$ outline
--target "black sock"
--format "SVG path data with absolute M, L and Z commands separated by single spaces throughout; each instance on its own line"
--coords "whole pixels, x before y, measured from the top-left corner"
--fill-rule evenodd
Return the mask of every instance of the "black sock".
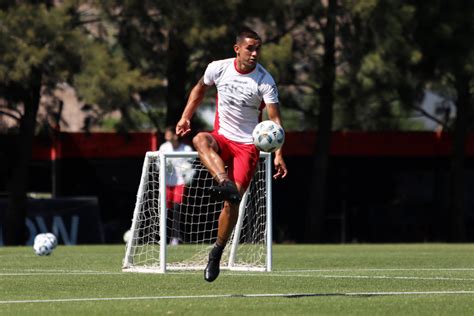
M 223 251 L 225 247 L 220 245 L 216 242 L 210 254 L 212 258 L 220 258 L 222 255 Z

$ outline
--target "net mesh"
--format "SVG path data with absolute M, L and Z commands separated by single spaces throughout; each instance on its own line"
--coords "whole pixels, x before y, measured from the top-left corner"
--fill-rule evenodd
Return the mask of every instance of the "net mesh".
M 197 155 L 182 157 L 164 155 L 168 178 L 175 173 L 184 177 L 185 182 L 181 203 L 177 203 L 172 206 L 168 205 L 166 210 L 161 209 L 161 199 L 164 195 L 160 191 L 160 159 L 158 151 L 147 154 L 143 171 L 132 227 L 132 238 L 127 244 L 127 250 L 124 262 L 124 270 L 152 272 L 160 267 L 160 255 L 160 224 L 161 212 L 167 212 L 166 223 L 166 270 L 203 269 L 207 262 L 207 256 L 217 237 L 218 219 L 224 202 L 212 201 L 208 189 L 215 184 L 210 174 L 198 159 Z M 267 206 L 265 158 L 262 157 L 242 203 L 245 207 L 240 210 L 239 223 L 234 230 L 225 249 L 221 262 L 221 268 L 249 270 L 265 270 L 267 250 Z

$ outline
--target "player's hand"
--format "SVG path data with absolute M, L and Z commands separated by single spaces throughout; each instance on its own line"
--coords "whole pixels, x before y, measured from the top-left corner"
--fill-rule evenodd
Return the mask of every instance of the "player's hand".
M 276 155 L 274 161 L 275 168 L 276 172 L 273 176 L 274 179 L 285 178 L 287 174 L 287 168 L 282 156 L 278 155 Z
M 190 120 L 185 118 L 181 118 L 177 124 L 176 127 L 176 134 L 181 137 L 187 135 L 191 130 L 191 125 Z

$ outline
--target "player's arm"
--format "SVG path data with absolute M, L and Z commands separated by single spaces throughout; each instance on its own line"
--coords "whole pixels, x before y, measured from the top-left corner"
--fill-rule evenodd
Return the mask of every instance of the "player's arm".
M 282 150 L 283 146 L 275 152 L 275 157 L 274 162 L 276 173 L 273 177 L 276 179 L 286 177 L 288 171 L 287 170 L 286 164 L 283 158 Z M 269 119 L 275 122 L 281 126 L 283 126 L 282 122 L 281 117 L 279 106 L 277 103 L 270 103 L 266 105 L 267 109 L 267 112 Z
M 176 134 L 179 136 L 184 136 L 188 134 L 191 130 L 191 125 L 190 121 L 195 112 L 202 102 L 204 98 L 206 92 L 209 86 L 206 85 L 202 77 L 193 88 L 188 98 L 187 103 L 184 110 L 180 120 L 179 121 L 176 126 Z

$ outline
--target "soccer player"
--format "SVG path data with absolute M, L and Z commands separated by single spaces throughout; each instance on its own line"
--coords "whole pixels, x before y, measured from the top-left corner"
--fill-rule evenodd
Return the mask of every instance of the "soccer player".
M 209 255 L 209 260 L 204 272 L 205 281 L 212 282 L 218 277 L 220 270 L 220 259 L 229 237 L 237 221 L 239 203 L 254 174 L 259 157 L 259 152 L 253 144 L 252 137 L 252 131 L 261 119 L 262 110 L 266 107 L 269 118 L 282 126 L 278 97 L 277 87 L 271 75 L 257 62 L 262 44 L 259 35 L 251 29 L 245 28 L 238 33 L 234 47 L 236 57 L 212 62 L 207 67 L 203 76 L 191 90 L 186 106 L 179 121 L 176 126 L 176 134 L 182 137 L 191 131 L 190 120 L 202 101 L 209 87 L 215 84 L 217 91 L 217 105 L 213 132 L 200 132 L 193 139 L 193 144 L 199 155 L 201 161 L 216 181 L 216 185 L 211 188 L 211 195 L 216 199 L 225 202 L 218 221 L 218 233 L 216 242 Z M 287 168 L 282 155 L 282 149 L 275 151 L 274 163 L 276 171 L 274 175 L 275 180 L 287 176 Z
M 176 246 L 179 242 L 179 237 L 178 235 L 179 231 L 180 219 L 179 206 L 182 202 L 183 198 L 185 181 L 182 170 L 182 166 L 187 163 L 185 158 L 177 159 L 167 160 L 166 173 L 166 189 L 167 207 L 172 213 L 173 221 L 170 244 Z M 166 141 L 159 146 L 159 151 L 167 153 L 174 152 L 189 152 L 193 150 L 190 146 L 181 142 L 173 126 L 170 126 L 165 129 L 164 137 Z

